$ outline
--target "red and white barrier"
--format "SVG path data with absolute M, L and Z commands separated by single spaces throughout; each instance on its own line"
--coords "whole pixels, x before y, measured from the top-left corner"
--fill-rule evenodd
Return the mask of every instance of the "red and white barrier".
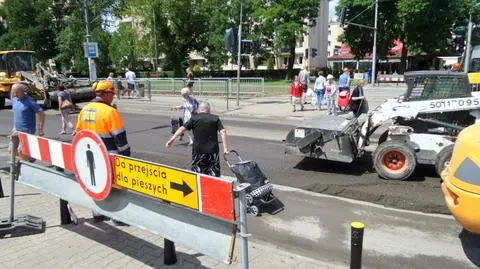
M 28 134 L 24 133 L 19 133 L 19 137 L 21 146 L 22 154 L 35 159 L 40 160 L 50 165 L 54 165 L 69 171 L 73 172 L 74 170 L 72 161 L 71 144 L 65 143 Z
M 229 181 L 196 173 L 198 207 L 193 208 L 204 214 L 229 221 L 235 221 L 233 183 Z M 62 142 L 44 138 L 34 135 L 23 133 L 19 133 L 20 144 L 23 156 L 24 155 L 34 159 L 39 160 L 49 165 L 53 165 L 59 167 L 76 174 L 74 162 L 74 156 L 72 144 Z M 116 155 L 108 154 L 108 156 L 114 166 Z M 113 181 L 113 186 L 117 188 L 123 188 L 116 184 L 116 177 Z M 138 162 L 143 160 L 134 160 Z M 79 182 L 78 175 L 77 182 Z

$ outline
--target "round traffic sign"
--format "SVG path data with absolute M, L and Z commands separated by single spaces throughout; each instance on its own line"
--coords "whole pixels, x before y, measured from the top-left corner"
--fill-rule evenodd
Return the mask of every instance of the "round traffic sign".
M 107 150 L 103 142 L 99 136 L 92 132 L 87 130 L 82 130 L 77 133 L 72 142 L 72 154 L 74 171 L 76 175 L 77 181 L 87 194 L 92 198 L 99 201 L 106 199 L 110 192 L 112 185 L 112 169 Z

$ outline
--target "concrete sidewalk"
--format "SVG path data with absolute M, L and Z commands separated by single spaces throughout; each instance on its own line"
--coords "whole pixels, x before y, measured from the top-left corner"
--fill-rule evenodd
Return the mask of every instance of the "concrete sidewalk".
M 307 104 L 304 111 L 293 112 L 289 95 L 278 95 L 261 97 L 245 98 L 240 99 L 239 106 L 237 106 L 235 98 L 228 99 L 228 104 L 226 97 L 212 96 L 194 96 L 199 100 L 204 100 L 209 102 L 212 107 L 212 113 L 222 115 L 223 118 L 233 118 L 245 120 L 266 121 L 276 121 L 281 120 L 283 124 L 293 123 L 320 115 L 325 114 L 325 110 L 318 111 L 312 104 L 312 97 L 307 97 Z M 175 115 L 179 113 L 171 111 L 172 107 L 179 106 L 182 100 L 181 96 L 163 95 L 154 95 L 150 102 L 148 98 L 118 99 L 114 101 L 117 105 L 120 111 L 126 113 L 161 115 Z M 381 104 L 388 98 L 397 97 L 405 92 L 405 87 L 365 87 L 365 94 L 369 102 L 370 110 Z

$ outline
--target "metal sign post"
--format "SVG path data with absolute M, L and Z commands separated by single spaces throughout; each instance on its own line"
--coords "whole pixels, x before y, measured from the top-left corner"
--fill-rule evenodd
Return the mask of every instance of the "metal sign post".
M 29 215 L 15 217 L 15 185 L 18 175 L 17 157 L 17 153 L 19 145 L 19 138 L 17 134 L 13 134 L 11 137 L 11 149 L 10 172 L 11 183 L 10 194 L 10 213 L 8 218 L 4 219 L 0 219 L 0 235 L 10 234 L 14 234 L 21 233 L 21 235 L 25 235 L 37 233 L 40 233 L 44 231 L 45 224 L 42 218 L 40 218 Z
M 241 259 L 242 269 L 249 269 L 248 256 L 248 238 L 251 234 L 248 234 L 247 223 L 247 208 L 245 199 L 245 195 L 246 189 L 251 185 L 248 183 L 243 183 L 236 186 L 235 190 L 239 195 L 240 226 L 241 248 Z

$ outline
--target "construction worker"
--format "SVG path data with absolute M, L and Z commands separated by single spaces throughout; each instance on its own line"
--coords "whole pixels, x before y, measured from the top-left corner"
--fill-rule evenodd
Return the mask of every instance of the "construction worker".
M 104 143 L 108 152 L 130 157 L 130 147 L 128 143 L 123 121 L 118 111 L 111 104 L 113 100 L 115 93 L 113 82 L 105 80 L 99 82 L 95 82 L 92 87 L 96 94 L 96 98 L 91 102 L 82 108 L 79 114 L 76 126 L 76 132 L 83 130 L 88 130 L 98 134 Z M 93 211 L 93 216 L 96 221 L 100 221 L 105 220 L 105 217 L 97 214 Z M 121 221 L 112 220 L 115 225 L 125 225 Z
M 111 106 L 115 92 L 113 83 L 107 80 L 94 83 L 92 87 L 96 93 L 96 98 L 82 109 L 79 114 L 76 127 L 76 131 L 89 130 L 99 135 L 103 141 L 109 153 L 114 153 L 126 156 L 130 156 L 130 147 L 127 140 L 127 137 L 123 122 L 119 112 L 115 108 Z

